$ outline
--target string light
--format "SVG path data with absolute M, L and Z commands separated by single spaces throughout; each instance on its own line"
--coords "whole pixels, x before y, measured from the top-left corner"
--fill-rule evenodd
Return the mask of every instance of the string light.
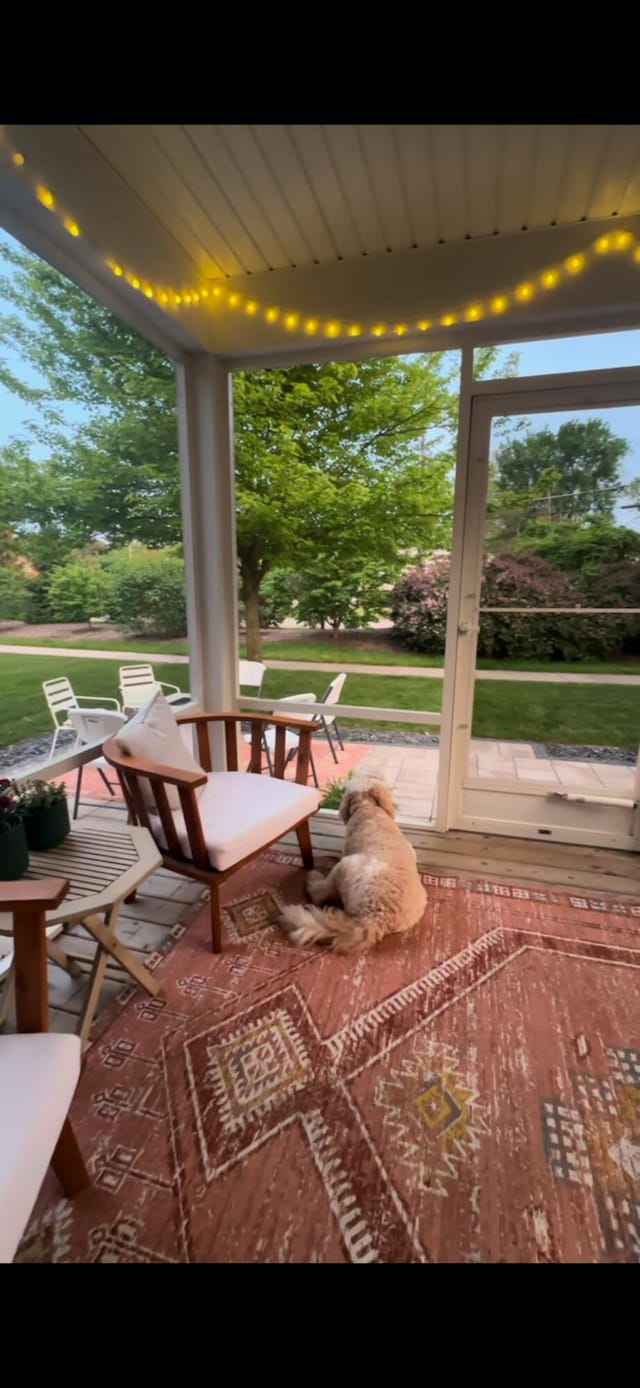
M 245 300 L 239 291 L 228 291 L 218 284 L 176 291 L 156 288 L 112 259 L 107 259 L 105 263 L 115 277 L 125 279 L 130 288 L 165 307 L 186 308 L 211 298 L 221 301 L 231 309 L 243 308 L 248 316 L 261 315 L 267 324 L 283 323 L 289 331 L 303 331 L 310 336 L 323 335 L 329 338 L 371 336 L 375 338 L 392 335 L 403 336 L 412 331 L 427 332 L 438 326 L 445 328 L 454 326 L 461 317 L 468 322 L 477 322 L 485 316 L 487 307 L 475 302 L 464 309 L 444 313 L 435 321 L 423 317 L 414 322 L 391 325 L 376 323 L 369 327 L 320 317 L 301 318 L 300 312 L 273 305 L 264 308 L 256 298 Z M 566 275 L 578 275 L 587 267 L 594 253 L 599 256 L 627 251 L 631 252 L 634 263 L 640 265 L 640 244 L 631 230 L 623 228 L 599 236 L 588 250 L 577 252 L 565 258 L 563 263 L 541 272 L 536 283 L 546 291 L 556 290 Z M 48 210 L 58 216 L 65 231 L 75 239 L 82 235 L 78 222 L 58 208 L 52 190 L 29 177 L 24 154 L 14 150 L 10 156 L 15 168 L 25 171 L 37 200 Z M 488 302 L 488 311 L 497 316 L 507 311 L 512 297 L 520 303 L 527 303 L 535 297 L 536 284 L 528 280 L 512 288 L 506 293 L 498 293 Z

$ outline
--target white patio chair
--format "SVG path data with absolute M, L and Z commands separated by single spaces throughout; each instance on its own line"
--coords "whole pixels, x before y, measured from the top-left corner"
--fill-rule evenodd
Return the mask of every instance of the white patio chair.
M 115 697 L 81 696 L 76 695 L 67 676 L 42 682 L 42 687 L 48 707 L 53 719 L 55 730 L 49 756 L 53 756 L 60 731 L 72 729 L 68 716 L 69 711 L 78 709 L 81 703 L 89 704 L 91 708 L 101 711 L 106 703 L 120 712 L 120 703 Z M 76 737 L 76 747 L 80 740 Z
M 292 730 L 287 730 L 285 737 L 285 768 L 298 754 L 300 739 L 298 734 Z M 270 775 L 273 775 L 273 768 L 272 755 L 275 749 L 276 729 L 272 727 L 266 730 L 263 736 L 263 746 Z M 311 691 L 299 694 L 295 694 L 279 699 L 271 712 L 277 712 L 279 705 L 293 702 L 316 703 L 317 695 Z M 297 720 L 310 721 L 317 721 L 317 715 L 300 713 L 298 710 L 294 715 Z M 315 787 L 319 789 L 319 785 L 312 751 L 310 751 L 310 765 Z M 251 734 L 244 734 L 244 741 L 251 743 Z
M 174 684 L 157 680 L 151 664 L 131 664 L 119 668 L 119 686 L 123 710 L 132 713 L 152 699 L 155 693 L 161 690 L 170 704 L 187 697 L 184 691 Z
M 261 662 L 251 661 L 244 659 L 239 660 L 238 680 L 239 686 L 245 688 L 250 688 L 256 690 L 256 697 L 260 697 L 261 692 L 266 670 L 266 665 Z
M 317 715 L 321 720 L 323 728 L 333 756 L 334 762 L 339 762 L 336 754 L 329 728 L 333 726 L 340 748 L 344 752 L 344 746 L 338 725 L 336 715 L 324 714 Z M 326 704 L 338 704 L 347 677 L 347 673 L 339 673 L 331 682 L 319 702 Z
M 127 717 L 122 713 L 109 712 L 95 709 L 82 711 L 71 709 L 69 713 L 70 724 L 76 733 L 76 746 L 98 741 L 103 742 L 108 738 L 116 734 L 127 721 Z M 86 765 L 96 768 L 111 797 L 116 794 L 113 784 L 109 781 L 104 768 L 108 765 L 102 755 Z M 77 818 L 83 774 L 85 768 L 82 764 L 78 770 L 73 812 L 73 818 Z M 119 782 L 113 783 L 119 787 Z

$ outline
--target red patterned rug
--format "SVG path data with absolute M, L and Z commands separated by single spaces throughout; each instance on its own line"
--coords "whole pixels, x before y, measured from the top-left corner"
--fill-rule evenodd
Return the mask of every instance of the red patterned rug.
M 209 952 L 208 912 L 200 910 L 157 965 L 162 997 L 129 992 L 102 1018 L 71 1113 L 93 1176 L 93 1188 L 69 1203 L 50 1172 L 19 1256 L 22 1260 L 76 1262 L 634 1262 L 640 1255 L 640 905 L 426 874 L 429 908 L 415 932 L 386 940 L 373 954 L 353 959 L 288 946 L 273 924 L 280 900 L 301 900 L 304 875 L 295 856 L 272 851 L 226 886 L 226 951 L 215 959 Z

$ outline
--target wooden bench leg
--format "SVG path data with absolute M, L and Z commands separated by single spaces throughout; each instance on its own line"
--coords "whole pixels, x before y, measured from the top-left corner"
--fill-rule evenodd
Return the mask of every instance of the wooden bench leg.
M 79 1147 L 70 1120 L 66 1119 L 62 1129 L 51 1160 L 53 1168 L 67 1196 L 72 1197 L 89 1185 L 90 1179 Z
M 212 884 L 210 890 L 210 910 L 211 922 L 212 952 L 215 954 L 222 952 L 222 912 L 219 894 L 219 886 Z
M 296 827 L 296 832 L 303 864 L 306 868 L 311 869 L 314 867 L 314 858 L 311 838 L 309 821 L 307 820 Z

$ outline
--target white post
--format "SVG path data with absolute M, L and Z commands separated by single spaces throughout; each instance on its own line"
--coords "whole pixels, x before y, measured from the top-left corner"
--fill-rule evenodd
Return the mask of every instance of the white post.
M 204 353 L 186 357 L 177 367 L 179 430 L 188 629 L 191 669 L 191 691 L 201 709 L 209 711 L 227 711 L 236 708 L 238 659 L 236 554 L 231 376 L 215 357 Z M 221 735 L 212 740 L 214 770 L 225 767 Z

